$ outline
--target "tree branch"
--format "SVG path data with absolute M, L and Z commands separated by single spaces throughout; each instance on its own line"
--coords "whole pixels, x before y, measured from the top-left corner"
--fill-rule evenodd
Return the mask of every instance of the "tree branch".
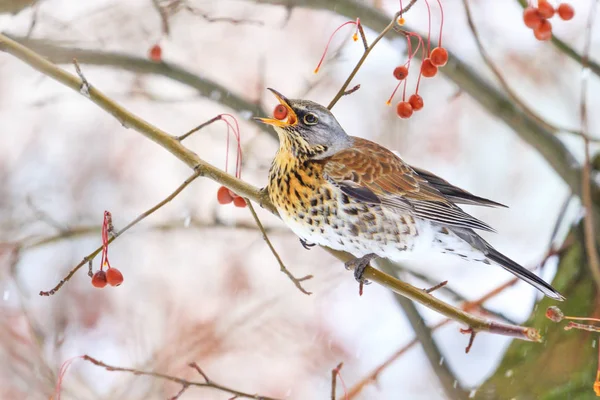
M 197 155 L 182 145 L 177 139 L 126 110 L 114 102 L 93 86 L 89 89 L 89 95 L 85 97 L 92 101 L 119 120 L 124 126 L 132 128 L 163 147 L 195 171 L 196 175 L 206 177 L 222 184 L 241 196 L 257 202 L 277 216 L 277 211 L 270 201 L 266 193 L 232 176 L 200 159 Z M 483 331 L 505 335 L 532 341 L 541 341 L 540 335 L 536 329 L 499 323 L 470 315 L 462 310 L 445 303 L 429 294 L 408 284 L 368 266 L 363 277 L 369 280 L 376 282 L 448 317 L 464 323 L 476 331 Z M 42 73 L 62 83 L 73 90 L 79 92 L 83 82 L 77 77 L 63 70 L 32 51 L 5 36 L 0 34 L 0 50 L 11 54 Z M 344 262 L 353 257 L 347 253 L 326 249 Z

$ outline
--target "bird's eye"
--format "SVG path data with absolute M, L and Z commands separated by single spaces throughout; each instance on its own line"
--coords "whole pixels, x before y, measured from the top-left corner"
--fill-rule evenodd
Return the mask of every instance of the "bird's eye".
M 283 120 L 287 117 L 288 111 L 286 107 L 284 105 L 280 104 L 276 106 L 273 112 L 274 119 Z
M 318 121 L 318 119 L 316 115 L 311 113 L 309 113 L 304 116 L 304 123 L 308 125 L 315 125 Z

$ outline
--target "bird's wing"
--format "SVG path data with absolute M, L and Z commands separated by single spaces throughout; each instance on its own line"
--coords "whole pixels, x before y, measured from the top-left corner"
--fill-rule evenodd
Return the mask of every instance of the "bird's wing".
M 494 207 L 508 207 L 500 203 L 474 195 L 471 193 L 455 186 L 451 184 L 447 181 L 428 171 L 415 167 L 411 167 L 419 176 L 423 178 L 432 186 L 440 192 L 449 200 L 456 204 L 463 204 Z
M 408 213 L 417 217 L 448 226 L 494 231 L 490 226 L 466 213 L 453 203 L 439 190 L 392 152 L 377 144 L 361 138 L 354 138 L 354 144 L 351 148 L 343 150 L 322 161 L 324 165 L 324 176 L 333 184 L 339 187 L 343 193 L 357 201 L 381 205 L 394 210 Z

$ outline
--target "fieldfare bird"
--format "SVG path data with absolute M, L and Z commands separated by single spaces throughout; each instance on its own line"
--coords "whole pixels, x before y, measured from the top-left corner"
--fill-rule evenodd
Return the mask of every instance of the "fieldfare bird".
M 357 280 L 362 281 L 363 271 L 372 259 L 379 257 L 397 261 L 425 257 L 432 251 L 457 255 L 464 259 L 499 265 L 553 299 L 564 300 L 563 296 L 542 279 L 496 250 L 474 231 L 494 231 L 490 226 L 463 211 L 457 204 L 488 206 L 503 206 L 498 203 L 474 195 L 429 172 L 409 165 L 389 150 L 371 141 L 347 135 L 333 115 L 328 109 L 312 101 L 288 99 L 273 89 L 269 89 L 279 102 L 274 111 L 274 118 L 255 118 L 259 121 L 273 126 L 279 137 L 280 145 L 269 172 L 268 194 L 283 220 L 301 240 L 304 245 L 309 242 L 348 252 L 357 257 L 346 264 L 354 269 Z

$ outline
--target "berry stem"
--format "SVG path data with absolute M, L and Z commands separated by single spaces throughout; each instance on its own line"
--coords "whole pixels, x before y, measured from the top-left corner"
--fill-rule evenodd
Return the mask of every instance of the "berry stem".
M 321 66 L 323 62 L 331 42 L 336 33 L 343 27 L 350 24 L 356 25 L 358 21 L 347 21 L 334 30 L 334 31 L 331 35 L 328 41 L 324 51 L 317 66 L 314 71 L 315 74 L 318 73 Z
M 444 13 L 442 5 L 440 0 L 437 0 L 440 9 L 441 17 L 440 30 L 438 43 L 438 47 L 442 47 L 442 36 L 444 21 Z
M 429 2 L 428 0 L 425 0 L 425 3 L 427 7 L 428 13 L 428 27 L 427 46 L 427 56 L 429 56 L 430 52 L 431 32 L 431 11 L 430 7 Z

